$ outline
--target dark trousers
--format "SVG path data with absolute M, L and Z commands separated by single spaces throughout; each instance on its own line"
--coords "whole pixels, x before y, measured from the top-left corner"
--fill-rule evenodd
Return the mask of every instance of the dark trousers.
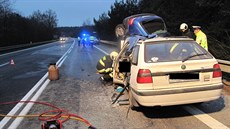
M 108 74 L 104 74 L 103 76 L 104 80 L 108 82 L 113 80 L 111 76 Z

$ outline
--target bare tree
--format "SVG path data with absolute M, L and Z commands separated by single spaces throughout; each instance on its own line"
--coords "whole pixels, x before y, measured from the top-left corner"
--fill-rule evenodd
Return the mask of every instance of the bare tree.
M 82 26 L 92 26 L 92 23 L 90 18 L 88 18 L 83 22 Z
M 49 28 L 56 28 L 57 27 L 57 23 L 58 19 L 57 21 L 57 16 L 55 12 L 51 10 L 49 10 L 45 12 L 45 17 L 46 15 L 45 19 L 46 17 L 46 23 Z
M 4 43 L 7 39 L 7 32 L 8 28 L 7 21 L 8 17 L 11 12 L 10 5 L 10 1 L 8 0 L 0 0 L 0 40 L 1 38 Z
M 3 14 L 11 12 L 11 6 L 10 8 L 11 4 L 9 0 L 0 0 L 0 16 L 5 15 Z

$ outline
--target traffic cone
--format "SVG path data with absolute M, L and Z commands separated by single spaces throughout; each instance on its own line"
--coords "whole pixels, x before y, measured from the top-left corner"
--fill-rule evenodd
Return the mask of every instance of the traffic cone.
M 12 58 L 10 62 L 11 65 L 15 65 L 14 60 Z

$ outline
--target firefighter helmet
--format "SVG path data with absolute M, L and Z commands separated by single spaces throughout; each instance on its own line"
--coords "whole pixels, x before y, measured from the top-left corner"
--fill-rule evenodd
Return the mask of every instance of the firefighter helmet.
M 110 56 L 113 61 L 118 55 L 118 53 L 114 51 L 110 53 Z
M 188 25 L 186 23 L 182 23 L 180 26 L 180 30 L 184 32 L 184 31 L 188 29 Z

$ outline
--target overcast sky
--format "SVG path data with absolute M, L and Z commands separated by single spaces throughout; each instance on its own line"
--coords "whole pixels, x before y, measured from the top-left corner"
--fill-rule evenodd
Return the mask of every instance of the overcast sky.
M 20 13 L 21 15 L 26 17 L 30 15 L 35 11 L 39 10 L 43 12 L 50 9 L 56 12 L 58 21 L 58 26 L 81 26 L 84 21 L 90 20 L 93 25 L 93 18 L 94 18 L 98 19 L 101 14 L 105 12 L 106 14 L 110 9 L 111 5 L 113 5 L 116 0 L 13 0 L 13 6 L 12 6 L 15 11 Z

